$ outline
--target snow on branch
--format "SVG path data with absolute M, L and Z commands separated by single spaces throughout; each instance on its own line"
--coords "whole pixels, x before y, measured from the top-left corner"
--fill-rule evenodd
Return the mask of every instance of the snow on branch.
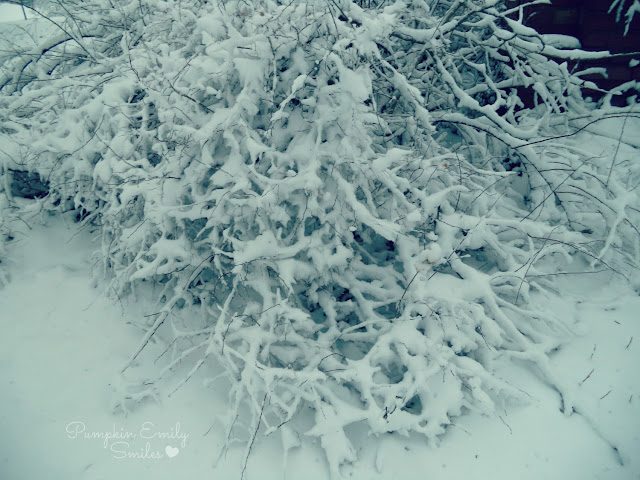
M 637 12 L 640 15 L 640 0 L 633 0 L 629 3 L 625 0 L 613 0 L 608 11 L 611 12 L 615 11 L 616 17 L 616 21 L 619 23 L 624 15 L 624 21 L 625 29 L 624 34 L 627 35 L 632 22 Z
M 562 396 L 567 415 L 572 411 L 571 390 L 557 381 L 546 355 L 571 335 L 565 324 L 531 300 L 553 288 L 553 277 L 579 258 L 628 276 L 636 269 L 640 204 L 633 190 L 640 180 L 640 166 L 583 149 L 569 138 L 589 121 L 627 111 L 585 103 L 580 90 L 583 81 L 556 58 L 583 59 L 588 53 L 555 49 L 496 0 L 386 2 L 382 1 L 183 1 L 177 4 L 143 0 L 90 0 L 64 3 L 65 29 L 73 35 L 56 32 L 1 64 L 0 143 L 11 147 L 0 151 L 3 186 L 16 165 L 47 181 L 47 195 L 28 205 L 12 197 L 6 185 L 0 199 L 20 212 L 75 209 L 79 221 L 97 226 L 102 240 L 98 258 L 112 290 L 121 298 L 151 284 L 159 306 L 141 325 L 146 332 L 122 371 L 126 379 L 145 360 L 149 342 L 158 338 L 168 345 L 155 378 L 123 387 L 121 408 L 129 408 L 142 398 L 172 392 L 212 364 L 222 365 L 232 413 L 225 427 L 228 440 L 243 436 L 235 419 L 246 414 L 250 438 L 280 431 L 306 407 L 314 412 L 314 425 L 306 434 L 320 438 L 336 479 L 343 463 L 357 460 L 345 429 L 360 422 L 373 433 L 421 433 L 432 443 L 467 409 L 491 414 L 502 401 L 522 398 L 521 392 L 491 373 L 498 356 L 529 361 Z M 69 39 L 81 39 L 90 56 Z

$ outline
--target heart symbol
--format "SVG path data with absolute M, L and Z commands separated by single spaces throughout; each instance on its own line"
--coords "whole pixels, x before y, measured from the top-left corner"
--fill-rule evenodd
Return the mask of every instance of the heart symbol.
M 179 454 L 179 450 L 180 452 L 179 448 L 168 445 L 167 447 L 166 445 L 165 451 L 168 457 L 168 458 L 172 458 Z

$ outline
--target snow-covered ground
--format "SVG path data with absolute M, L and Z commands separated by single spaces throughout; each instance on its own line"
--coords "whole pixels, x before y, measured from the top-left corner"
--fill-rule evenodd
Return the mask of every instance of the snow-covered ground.
M 172 397 L 141 405 L 126 416 L 113 410 L 118 371 L 138 343 L 141 333 L 134 325 L 141 315 L 153 312 L 153 304 L 115 302 L 93 287 L 90 235 L 60 217 L 47 217 L 44 227 L 33 224 L 9 246 L 10 282 L 0 293 L 0 430 L 3 436 L 0 457 L 1 479 L 98 479 L 241 478 L 243 446 L 239 444 L 222 455 L 216 466 L 224 440 L 216 419 L 225 412 L 225 393 L 203 386 L 202 380 L 195 377 Z M 578 322 L 576 339 L 555 354 L 552 361 L 568 385 L 574 385 L 578 413 L 567 417 L 559 411 L 560 397 L 524 366 L 504 363 L 500 375 L 532 397 L 528 405 L 513 406 L 494 419 L 471 413 L 459 419 L 443 438 L 439 448 L 430 448 L 418 437 L 405 438 L 397 436 L 367 438 L 356 429 L 351 432 L 359 448 L 360 464 L 343 472 L 351 478 L 412 479 L 640 479 L 640 379 L 636 373 L 640 358 L 640 298 L 633 290 L 605 274 L 580 275 L 564 282 L 565 293 L 550 306 Z M 276 435 L 265 438 L 258 435 L 245 472 L 246 479 L 327 479 L 328 471 L 321 448 L 302 437 L 300 446 L 290 450 L 285 468 L 282 439 Z M 158 355 L 164 350 L 156 344 Z
M 24 20 L 26 15 L 27 19 L 28 19 L 34 16 L 30 9 L 14 4 L 0 4 L 0 22 L 11 22 Z

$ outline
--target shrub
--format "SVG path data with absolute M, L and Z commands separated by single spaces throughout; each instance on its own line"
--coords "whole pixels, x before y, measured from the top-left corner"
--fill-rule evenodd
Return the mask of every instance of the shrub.
M 546 355 L 570 335 L 565 324 L 531 302 L 532 291 L 546 292 L 562 266 L 578 256 L 627 276 L 636 265 L 639 165 L 604 164 L 601 157 L 557 136 L 570 136 L 588 123 L 616 115 L 633 116 L 634 105 L 619 109 L 608 104 L 613 92 L 598 106 L 581 100 L 581 72 L 570 72 L 563 61 L 604 55 L 547 46 L 540 35 L 523 25 L 519 9 L 493 0 L 443 1 L 197 1 L 65 1 L 63 10 L 46 15 L 67 15 L 44 38 L 3 59 L 0 76 L 4 172 L 17 166 L 47 180 L 49 195 L 35 203 L 39 209 L 78 209 L 78 220 L 100 226 L 102 266 L 118 296 L 133 294 L 138 285 L 155 284 L 160 305 L 124 372 L 136 364 L 153 336 L 161 336 L 174 353 L 157 375 L 123 392 L 122 408 L 181 385 L 211 361 L 224 367 L 231 407 L 226 438 L 236 436 L 237 418 L 247 408 L 249 432 L 276 432 L 306 406 L 315 412 L 314 426 L 306 433 L 320 438 L 335 477 L 341 464 L 357 459 L 344 428 L 360 421 L 374 434 L 419 432 L 432 442 L 466 409 L 492 413 L 497 403 L 522 397 L 520 392 L 492 373 L 497 356 L 530 361 L 562 396 L 565 412 L 572 412 L 571 392 L 556 380 Z M 202 312 L 183 321 L 172 313 L 182 309 Z M 189 365 L 187 374 L 172 375 L 181 365 Z M 533 108 L 526 108 L 523 97 L 530 96 Z

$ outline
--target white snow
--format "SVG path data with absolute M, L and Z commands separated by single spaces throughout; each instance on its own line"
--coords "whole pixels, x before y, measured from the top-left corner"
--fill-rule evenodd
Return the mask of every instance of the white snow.
M 580 49 L 581 47 L 580 41 L 576 38 L 568 35 L 554 34 L 545 34 L 541 36 L 546 44 L 556 48 L 563 49 Z
M 25 7 L 23 14 L 23 8 L 19 5 L 4 3 L 0 4 L 0 5 L 0 23 L 19 21 L 24 20 L 26 15 L 27 19 L 34 18 L 35 15 L 29 9 Z
M 221 423 L 216 418 L 224 418 L 226 391 L 204 386 L 197 374 L 170 398 L 163 397 L 160 404 L 149 400 L 125 416 L 110 403 L 120 382 L 118 369 L 137 345 L 141 332 L 135 325 L 155 307 L 150 303 L 114 303 L 92 287 L 90 235 L 56 217 L 16 238 L 9 248 L 11 283 L 0 292 L 0 360 L 2 449 L 0 467 L 4 479 L 187 478 L 240 478 L 242 446 L 233 447 L 214 465 L 223 443 Z M 427 471 L 430 479 L 487 478 L 494 480 L 568 478 L 615 480 L 640 477 L 640 379 L 635 371 L 640 360 L 640 326 L 637 320 L 640 298 L 632 289 L 603 274 L 569 276 L 563 284 L 566 294 L 555 299 L 550 307 L 575 323 L 580 334 L 551 358 L 562 380 L 575 387 L 577 414 L 567 416 L 560 412 L 560 396 L 524 365 L 505 361 L 496 366 L 499 376 L 531 397 L 530 404 L 509 406 L 495 419 L 472 412 L 457 419 L 434 449 L 415 435 L 369 437 L 356 423 L 349 432 L 360 462 L 342 470 L 353 478 L 422 479 Z M 291 438 L 292 431 L 284 430 L 284 439 L 277 433 L 263 439 L 259 434 L 250 454 L 245 479 L 292 478 L 327 479 L 328 469 L 322 449 L 309 438 Z M 130 453 L 163 458 L 119 458 Z M 287 463 L 283 464 L 284 445 L 289 449 Z M 153 346 L 159 356 L 164 348 Z
M 372 387 L 384 373 L 357 352 L 343 364 L 323 352 L 290 348 L 270 341 L 271 349 L 258 352 L 259 335 L 279 340 L 280 328 L 294 338 L 309 322 L 302 310 L 281 304 L 281 291 L 272 292 L 269 284 L 252 286 L 265 298 L 264 307 L 250 303 L 240 316 L 233 310 L 231 293 L 212 327 L 201 330 L 218 342 L 194 342 L 179 329 L 208 323 L 211 318 L 191 310 L 171 310 L 172 300 L 159 307 L 142 285 L 156 273 L 172 273 L 201 261 L 193 257 L 184 237 L 162 237 L 132 264 L 138 270 L 129 277 L 140 280 L 132 297 L 110 297 L 98 270 L 104 258 L 95 258 L 95 233 L 63 216 L 27 216 L 10 231 L 15 237 L 0 249 L 0 259 L 11 277 L 0 289 L 0 428 L 1 433 L 0 479 L 202 478 L 293 479 L 359 478 L 404 479 L 640 479 L 640 378 L 635 371 L 640 359 L 639 291 L 610 271 L 590 271 L 586 262 L 558 275 L 558 295 L 528 291 L 538 272 L 531 271 L 523 291 L 541 311 L 553 312 L 569 332 L 547 362 L 543 343 L 489 358 L 484 365 L 463 354 L 484 341 L 490 354 L 504 342 L 524 342 L 529 321 L 539 321 L 514 302 L 512 318 L 498 307 L 490 285 L 500 274 L 481 272 L 455 258 L 447 261 L 458 276 L 446 275 L 433 280 L 419 269 L 440 263 L 447 254 L 442 247 L 458 244 L 457 229 L 446 225 L 424 235 L 434 242 L 418 254 L 418 240 L 397 239 L 405 274 L 416 274 L 406 286 L 413 296 L 450 300 L 452 308 L 443 315 L 457 320 L 446 324 L 451 348 L 443 348 L 445 330 L 439 313 L 397 317 L 392 330 L 380 333 L 378 358 L 404 356 L 402 365 L 415 380 L 404 393 L 426 399 L 424 425 L 400 408 L 391 418 L 377 416 L 349 402 L 349 388 L 332 390 L 319 382 L 305 392 L 316 397 L 315 410 L 305 409 L 285 426 L 256 415 L 232 417 L 247 398 L 251 407 L 267 401 L 241 386 L 230 392 L 225 377 L 237 372 L 214 361 L 220 343 L 245 363 L 238 376 L 250 384 L 257 356 L 274 354 L 283 361 L 297 362 L 297 355 L 308 355 L 312 369 L 300 369 L 296 378 L 319 376 L 319 363 L 339 382 L 363 385 L 362 394 L 369 406 L 384 397 L 385 405 L 407 405 L 389 383 L 389 393 L 373 398 Z M 220 128 L 231 152 L 227 166 L 210 176 L 209 183 L 235 186 L 228 191 L 237 201 L 272 203 L 272 220 L 289 218 L 278 196 L 312 186 L 300 164 L 272 155 L 275 187 L 260 200 L 243 196 L 248 183 L 240 150 L 245 147 L 256 160 L 273 153 L 254 136 L 241 146 L 230 129 L 235 118 L 259 109 L 251 97 L 264 82 L 259 47 L 234 63 L 244 88 L 234 108 L 218 109 L 194 138 L 203 140 Z M 326 85 L 326 97 L 318 96 L 319 112 L 315 151 L 312 132 L 291 143 L 289 154 L 317 154 L 324 137 L 357 165 L 367 146 L 336 135 L 341 117 L 352 118 L 373 93 L 367 68 L 352 69 L 335 56 L 340 86 Z M 617 179 L 637 155 L 638 118 L 613 118 L 600 122 L 576 121 L 585 131 L 562 142 L 549 143 L 549 149 L 567 149 L 563 159 L 576 161 L 570 152 L 580 149 L 605 159 L 609 177 Z M 280 281 L 293 293 L 296 281 L 313 277 L 317 272 L 295 256 L 301 251 L 297 243 L 282 248 L 271 229 L 242 244 L 229 229 L 221 235 L 238 245 L 232 252 L 239 284 L 246 265 L 266 258 L 275 265 Z M 356 236 L 365 224 L 383 239 L 395 237 L 399 227 L 392 217 L 376 218 L 343 177 L 325 187 L 329 197 L 340 188 L 356 217 L 339 218 L 336 225 Z M 459 104 L 484 115 L 519 142 L 538 138 L 538 127 L 523 131 L 471 97 L 438 59 L 437 66 L 458 97 Z M 613 225 L 600 253 L 628 246 L 611 242 L 634 208 L 635 186 L 624 195 L 606 178 L 615 199 L 600 198 Z M 465 248 L 493 247 L 505 264 L 516 261 L 479 220 L 465 211 L 456 216 L 456 224 L 467 227 Z M 426 130 L 432 116 L 420 91 L 387 64 L 391 83 Z M 316 99 L 303 99 L 312 79 L 305 74 L 307 59 L 300 53 L 290 74 L 296 76 L 275 119 L 300 121 L 284 108 L 298 96 L 306 106 L 316 106 Z M 181 204 L 178 176 L 162 183 L 163 202 L 146 202 L 143 213 L 148 223 L 168 221 L 162 213 Z M 396 298 L 398 285 L 384 277 L 364 281 L 345 271 L 353 295 Z M 309 249 L 308 257 L 320 273 L 345 264 L 355 253 L 338 242 L 329 249 Z M 446 185 L 422 199 L 420 209 L 405 210 L 402 221 L 412 225 L 439 208 L 446 193 L 467 191 L 466 187 Z M 410 158 L 398 147 L 370 164 L 382 184 Z M 1 4 L 0 20 L 31 28 L 35 53 L 42 52 L 35 19 L 24 22 L 20 6 Z M 208 54 L 214 57 L 229 25 L 199 20 Z M 133 84 L 127 76 L 104 87 L 100 101 L 120 103 L 131 97 Z M 572 49 L 580 45 L 549 37 L 544 51 L 562 58 L 586 58 Z M 146 382 L 163 367 L 182 373 L 178 389 Z M 34 142 L 61 151 L 73 132 L 64 127 Z M 103 184 L 119 173 L 118 166 L 102 159 L 88 176 Z M 114 136 L 110 149 L 117 157 L 135 157 L 134 144 Z M 543 253 L 541 248 L 519 279 L 524 283 L 533 261 L 553 262 L 553 253 L 570 254 L 551 245 Z M 123 204 L 138 198 L 143 186 L 127 181 L 118 197 Z M 163 345 L 164 333 L 153 334 L 170 314 L 173 338 L 185 345 Z M 516 223 L 529 236 L 552 236 L 527 217 Z M 422 31 L 406 28 L 400 33 L 429 44 L 437 29 Z M 125 239 L 133 245 L 148 233 L 133 221 Z M 328 99 L 341 87 L 356 101 L 332 106 Z M 355 32 L 356 49 L 363 53 L 372 48 L 372 36 Z M 260 330 L 247 319 L 273 309 L 266 317 L 272 329 Z M 197 76 L 218 64 L 209 58 L 184 75 Z M 477 403 L 463 403 L 459 373 L 469 376 L 465 386 Z M 492 310 L 497 322 L 470 322 L 484 308 Z M 193 363 L 181 362 L 182 356 L 206 346 L 205 356 Z M 288 391 L 269 399 L 286 407 L 295 394 Z M 344 336 L 379 322 L 374 319 L 342 330 Z M 434 170 L 447 168 L 448 155 L 432 157 Z M 516 394 L 505 400 L 486 391 L 510 388 Z M 246 432 L 237 443 L 228 441 L 234 424 Z M 145 362 L 135 359 L 142 339 L 148 340 Z M 89 166 L 70 156 L 77 176 Z M 418 321 L 437 333 L 416 336 Z M 354 7 L 349 13 L 371 24 L 366 13 Z M 275 374 L 266 373 L 266 389 L 276 385 Z M 517 45 L 533 52 L 536 45 L 522 39 Z M 390 23 L 399 2 L 385 10 Z M 374 318 L 372 307 L 360 301 L 367 316 Z M 536 84 L 541 97 L 549 91 L 545 83 Z M 181 218 L 189 218 L 192 199 L 188 201 Z M 530 31 L 518 23 L 513 30 L 526 35 Z M 509 227 L 510 218 L 491 220 Z M 452 113 L 440 120 L 465 119 Z M 306 205 L 312 210 L 322 192 Z M 264 220 L 255 215 L 256 233 Z M 432 440 L 431 444 L 414 432 L 421 431 Z M 287 377 L 291 364 L 276 375 Z M 95 121 L 100 110 L 88 109 Z M 565 404 L 573 405 L 573 411 L 561 411 Z M 358 131 L 358 121 L 345 126 Z M 542 157 L 552 163 L 554 152 Z M 161 194 L 150 189 L 146 198 Z M 21 30 L 12 25 L 5 32 Z

